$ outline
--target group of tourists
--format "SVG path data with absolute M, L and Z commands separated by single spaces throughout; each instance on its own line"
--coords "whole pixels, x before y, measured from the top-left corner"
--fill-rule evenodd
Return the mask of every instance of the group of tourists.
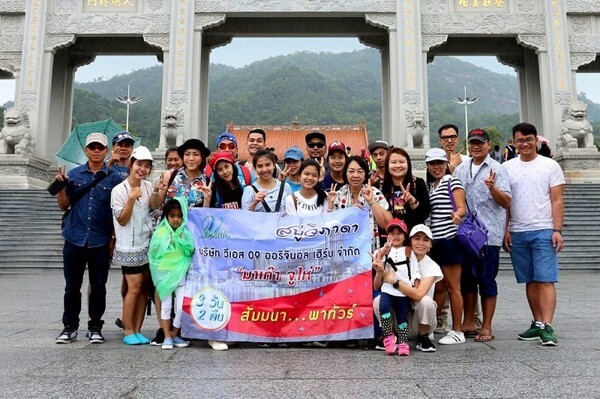
M 513 128 L 512 136 L 519 155 L 501 164 L 491 157 L 492 143 L 485 129 L 469 130 L 467 141 L 468 156 L 458 153 L 459 133 L 457 126 L 448 124 L 438 129 L 440 148 L 432 148 L 425 153 L 426 180 L 413 175 L 411 156 L 403 149 L 379 140 L 368 145 L 369 155 L 351 156 L 341 141 L 328 142 L 324 134 L 317 131 L 305 135 L 306 153 L 297 146 L 285 150 L 282 167 L 273 152 L 266 148 L 266 132 L 253 128 L 247 135 L 248 160 L 238 161 L 238 139 L 228 132 L 220 134 L 212 151 L 201 140 L 191 139 L 165 153 L 167 169 L 151 182 L 148 178 L 155 163 L 150 151 L 142 146 L 133 149 L 133 137 L 126 131 L 113 136 L 113 154 L 107 163 L 108 138 L 99 132 L 88 135 L 84 151 L 89 161 L 65 174 L 61 167 L 55 179 L 67 185 L 57 196 L 59 208 L 66 211 L 63 228 L 65 285 L 63 330 L 55 342 L 67 344 L 77 337 L 84 269 L 89 266 L 88 337 L 91 343 L 101 343 L 109 262 L 122 269 L 123 312 L 117 322 L 124 330 L 123 342 L 129 345 L 154 344 L 166 349 L 190 345 L 180 334 L 184 282 L 194 249 L 193 238 L 186 228 L 188 209 L 201 207 L 276 213 L 310 217 L 355 206 L 368 210 L 372 234 L 370 246 L 373 263 L 374 311 L 378 321 L 374 330 L 387 354 L 410 355 L 409 338 L 416 338 L 416 350 L 434 353 L 433 333 L 448 301 L 453 325 L 437 343 L 444 345 L 464 343 L 470 334 L 477 343 L 494 340 L 492 323 L 498 292 L 496 281 L 501 246 L 510 253 L 518 283 L 524 283 L 533 321 L 528 329 L 517 337 L 523 340 L 539 340 L 544 345 L 558 344 L 552 325 L 556 300 L 554 285 L 558 280 L 557 252 L 562 249 L 563 191 L 565 180 L 557 162 L 537 154 L 537 131 L 532 124 L 520 123 Z M 488 240 L 479 257 L 467 254 L 457 239 L 457 229 L 469 212 L 475 212 L 488 229 Z M 148 293 L 152 291 L 161 329 L 153 341 L 141 334 Z M 226 342 L 208 341 L 214 350 L 229 349 Z M 482 319 L 480 327 L 474 319 L 480 300 Z

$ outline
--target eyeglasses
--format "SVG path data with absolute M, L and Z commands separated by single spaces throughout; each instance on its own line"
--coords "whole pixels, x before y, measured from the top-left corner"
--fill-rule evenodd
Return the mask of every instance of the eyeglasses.
M 537 137 L 528 137 L 524 139 L 516 139 L 515 142 L 517 144 L 523 144 L 527 143 L 528 144 L 532 144 L 535 142 L 536 138 Z
M 307 143 L 307 146 L 312 149 L 313 148 L 317 147 L 318 148 L 324 148 L 326 144 L 322 142 L 309 142 L 311 143 Z
M 220 143 L 218 147 L 221 150 L 227 150 L 225 149 L 233 150 L 236 148 L 236 144 L 232 142 L 230 143 Z
M 440 139 L 441 140 L 445 142 L 453 142 L 457 140 L 458 139 L 458 135 L 449 135 L 447 136 L 441 136 Z

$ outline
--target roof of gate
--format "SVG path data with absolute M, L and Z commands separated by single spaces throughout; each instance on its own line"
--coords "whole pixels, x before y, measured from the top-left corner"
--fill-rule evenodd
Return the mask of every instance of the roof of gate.
M 282 161 L 283 155 L 286 150 L 293 146 L 298 146 L 306 155 L 306 147 L 305 138 L 306 134 L 316 131 L 323 133 L 326 137 L 328 146 L 333 141 L 342 141 L 346 147 L 350 147 L 353 155 L 360 155 L 360 148 L 368 146 L 368 140 L 366 122 L 361 122 L 356 125 L 302 125 L 298 122 L 294 122 L 290 125 L 279 125 L 275 126 L 255 125 L 236 125 L 233 123 L 227 124 L 227 131 L 233 134 L 237 139 L 239 151 L 238 159 L 243 160 L 248 158 L 248 153 L 246 147 L 248 132 L 253 129 L 260 128 L 264 130 L 266 134 L 266 148 L 274 148 L 274 152 L 280 161 Z

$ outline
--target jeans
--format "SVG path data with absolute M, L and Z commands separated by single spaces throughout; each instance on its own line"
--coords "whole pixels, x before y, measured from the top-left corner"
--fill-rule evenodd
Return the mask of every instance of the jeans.
M 109 264 L 109 252 L 108 245 L 90 248 L 77 246 L 65 240 L 63 251 L 64 275 L 65 279 L 64 310 L 62 321 L 64 326 L 76 330 L 79 326 L 79 316 L 81 309 L 81 288 L 87 263 L 91 291 L 88 300 L 88 315 L 90 319 L 88 323 L 88 328 L 95 327 L 101 329 L 103 324 L 102 317 L 106 308 L 106 283 L 108 278 Z

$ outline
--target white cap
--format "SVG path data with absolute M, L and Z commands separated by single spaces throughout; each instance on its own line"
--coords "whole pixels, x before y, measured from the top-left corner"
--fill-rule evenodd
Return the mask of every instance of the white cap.
M 135 148 L 132 153 L 131 158 L 135 158 L 137 160 L 148 160 L 153 162 L 154 161 L 151 153 L 147 147 L 143 146 L 138 146 L 140 147 Z
M 411 230 L 409 236 L 411 238 L 416 234 L 420 232 L 424 233 L 425 235 L 431 239 L 433 239 L 431 230 L 427 226 L 423 224 L 421 224 L 414 226 Z
M 101 144 L 107 148 L 108 142 L 107 136 L 102 133 L 96 132 L 97 133 L 92 133 L 87 136 L 85 145 L 86 147 L 93 143 L 97 143 Z
M 437 160 L 444 161 L 448 162 L 447 158 L 446 153 L 443 149 L 439 148 L 432 148 L 427 151 L 425 157 L 425 162 L 427 163 L 431 161 L 435 161 Z

